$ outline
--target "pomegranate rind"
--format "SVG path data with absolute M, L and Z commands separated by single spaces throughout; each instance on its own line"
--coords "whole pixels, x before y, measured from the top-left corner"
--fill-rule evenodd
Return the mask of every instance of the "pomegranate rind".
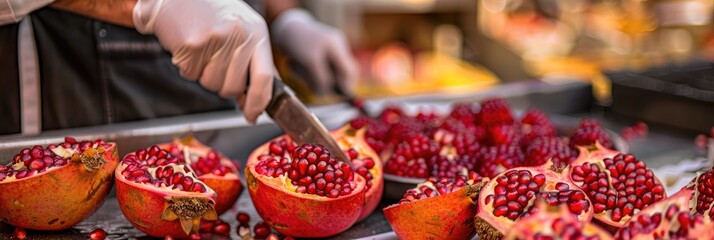
M 503 238 L 505 233 L 512 228 L 515 222 L 503 216 L 497 218 L 493 213 L 493 202 L 486 204 L 486 197 L 494 194 L 494 189 L 498 183 L 496 179 L 510 172 L 525 170 L 530 171 L 532 174 L 541 173 L 546 176 L 546 181 L 541 188 L 546 191 L 555 191 L 556 182 L 560 182 L 568 184 L 570 189 L 579 190 L 577 186 L 571 182 L 568 176 L 563 173 L 561 169 L 555 169 L 551 160 L 542 165 L 533 167 L 521 167 L 509 169 L 499 174 L 490 180 L 482 189 L 479 195 L 477 203 L 478 207 L 474 222 L 474 226 L 480 239 L 488 240 L 492 239 L 495 240 Z M 589 222 L 593 217 L 592 202 L 586 196 L 585 198 L 589 203 L 588 210 L 578 216 L 579 221 Z
M 215 205 L 216 193 L 208 186 L 205 193 L 189 192 L 166 189 L 160 189 L 148 184 L 142 184 L 127 180 L 122 176 L 121 171 L 125 169 L 126 165 L 120 165 L 115 169 L 116 194 L 119 205 L 122 212 L 126 219 L 135 227 L 148 235 L 155 237 L 164 237 L 168 235 L 180 238 L 187 238 L 189 235 L 183 229 L 179 220 L 165 220 L 161 218 L 164 212 L 170 205 L 170 200 L 176 198 L 193 198 L 208 202 L 213 208 Z
M 258 157 L 268 152 L 269 142 L 253 150 L 248 160 L 245 170 L 248 191 L 257 212 L 265 222 L 278 232 L 284 235 L 295 237 L 326 237 L 335 235 L 348 229 L 358 220 L 362 213 L 365 203 L 365 179 L 357 174 L 353 175 L 356 186 L 349 195 L 340 196 L 336 198 L 332 198 L 309 194 L 297 193 L 286 188 L 286 175 L 275 178 L 259 174 L 255 171 L 255 167 L 259 162 Z
M 450 193 L 406 203 L 389 206 L 383 209 L 384 215 L 397 236 L 401 239 L 469 239 L 474 236 L 475 232 L 473 226 L 473 217 L 476 213 L 476 205 L 472 202 L 485 182 L 473 185 L 468 185 Z
M 359 158 L 372 158 L 375 163 L 374 167 L 370 171 L 373 177 L 372 182 L 372 186 L 366 190 L 365 197 L 365 203 L 361 214 L 358 220 L 359 222 L 366 218 L 379 206 L 384 190 L 383 164 L 381 159 L 377 153 L 364 141 L 366 128 L 355 130 L 348 125 L 331 132 L 331 136 L 335 137 L 342 150 L 353 148 L 359 153 Z
M 509 232 L 503 239 L 506 240 L 527 240 L 536 239 L 536 234 L 541 237 L 558 237 L 559 233 L 556 233 L 553 227 L 553 223 L 557 220 L 564 222 L 577 224 L 578 227 L 577 232 L 593 238 L 590 239 L 601 239 L 599 240 L 613 239 L 612 234 L 589 222 L 580 221 L 571 214 L 564 205 L 554 206 L 549 206 L 541 201 L 537 207 L 538 209 L 535 214 L 523 218 L 516 222 Z
M 95 170 L 89 170 L 81 161 L 70 161 L 67 165 L 47 169 L 46 171 L 20 180 L 0 181 L 0 220 L 16 227 L 35 230 L 61 230 L 69 228 L 85 219 L 102 205 L 106 196 L 111 190 L 113 183 L 112 179 L 114 171 L 119 161 L 116 144 L 110 141 L 107 148 L 101 147 L 97 149 L 105 163 Z
M 220 215 L 226 212 L 234 205 L 244 189 L 242 183 L 240 179 L 237 175 L 232 173 L 229 173 L 223 176 L 217 176 L 212 174 L 208 174 L 200 176 L 197 178 L 217 193 L 215 209 L 218 215 Z
M 603 169 L 607 171 L 604 165 L 604 160 L 607 158 L 613 158 L 622 152 L 606 148 L 598 142 L 590 146 L 578 146 L 579 154 L 578 156 L 564 171 L 573 184 L 580 189 L 576 181 L 572 180 L 572 171 L 574 166 L 579 166 L 588 163 L 596 163 Z M 593 214 L 594 222 L 612 233 L 616 232 L 626 224 L 633 216 L 628 215 L 622 216 L 621 220 L 618 222 L 613 221 L 610 217 L 610 211 L 605 211 Z M 656 185 L 664 186 L 657 176 L 652 176 Z M 666 190 L 663 194 L 663 199 L 667 198 Z M 610 178 L 609 173 L 607 178 Z
M 688 211 L 690 208 L 690 198 L 695 193 L 691 190 L 685 188 L 666 199 L 656 202 L 634 215 L 631 219 L 637 219 L 642 215 L 646 215 L 650 216 L 656 213 L 663 213 L 671 206 L 676 206 L 679 211 Z M 669 219 L 663 216 L 659 225 L 655 228 L 646 233 L 638 232 L 635 236 L 631 238 L 623 236 L 623 233 L 628 230 L 629 227 L 627 223 L 623 228 L 619 229 L 615 235 L 616 239 L 631 239 L 644 240 L 669 239 L 668 236 L 663 236 L 661 235 L 677 229 L 680 225 L 674 221 L 676 217 Z M 714 239 L 714 223 L 706 217 L 704 217 L 704 223 L 698 224 L 693 228 L 689 228 L 689 233 L 686 239 Z M 659 234 L 661 236 L 655 236 L 655 234 Z
M 239 175 L 239 171 L 229 158 L 223 157 L 221 159 L 221 165 L 225 166 L 231 169 L 230 173 L 227 173 L 223 176 L 218 176 L 211 173 L 198 176 L 198 179 L 205 183 L 207 186 L 215 191 L 217 195 L 215 209 L 218 215 L 220 215 L 228 211 L 235 203 L 241 194 L 244 188 Z M 204 156 L 212 149 L 191 136 L 188 136 L 183 138 L 175 138 L 171 144 L 178 146 L 181 150 L 184 146 L 188 147 L 189 154 L 196 156 Z M 168 151 L 170 144 L 160 144 L 159 147 Z

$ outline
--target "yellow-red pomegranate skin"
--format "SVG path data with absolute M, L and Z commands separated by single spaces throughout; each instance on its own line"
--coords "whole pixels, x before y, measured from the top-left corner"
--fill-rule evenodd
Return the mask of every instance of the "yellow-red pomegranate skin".
M 428 198 L 412 202 L 387 207 L 383 209 L 384 215 L 397 235 L 401 239 L 427 239 L 431 240 L 444 239 L 470 239 L 475 233 L 473 226 L 473 217 L 476 213 L 476 206 L 472 199 L 479 191 L 480 185 L 470 185 L 447 194 Z
M 67 229 L 80 222 L 90 215 L 100 207 L 113 185 L 113 173 L 119 161 L 116 144 L 108 142 L 109 148 L 102 148 L 101 157 L 105 163 L 92 172 L 80 161 L 69 161 L 66 165 L 49 169 L 45 172 L 19 180 L 0 182 L 0 220 L 16 227 L 35 230 L 46 230 L 50 231 Z

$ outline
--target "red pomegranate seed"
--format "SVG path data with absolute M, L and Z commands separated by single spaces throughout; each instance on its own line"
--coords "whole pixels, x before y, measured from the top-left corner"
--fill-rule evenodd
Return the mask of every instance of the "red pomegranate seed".
M 269 235 L 271 231 L 269 226 L 265 223 L 261 221 L 255 225 L 253 230 L 256 238 L 264 238 L 268 236 Z
M 94 230 L 89 234 L 89 239 L 94 240 L 104 240 L 107 236 L 107 232 L 100 228 L 98 228 Z
M 236 219 L 239 223 L 241 225 L 248 225 L 250 221 L 250 217 L 247 213 L 243 212 L 238 212 L 237 216 L 236 214 Z
M 200 240 L 202 239 L 200 234 L 196 233 L 192 233 L 189 235 L 189 239 L 194 240 Z
M 229 236 L 230 232 L 230 225 L 227 223 L 220 223 L 222 224 L 218 224 L 213 227 L 213 233 L 218 235 Z
M 25 230 L 21 228 L 15 228 L 13 232 L 13 237 L 16 239 L 22 240 L 23 239 L 27 239 L 27 234 Z

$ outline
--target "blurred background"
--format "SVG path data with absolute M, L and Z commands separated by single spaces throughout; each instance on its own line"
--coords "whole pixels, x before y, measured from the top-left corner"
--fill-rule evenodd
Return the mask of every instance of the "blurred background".
M 362 77 L 356 94 L 367 99 L 432 93 L 451 94 L 486 90 L 506 84 L 533 79 L 555 85 L 577 81 L 591 84 L 595 103 L 622 114 L 693 130 L 708 130 L 714 120 L 714 99 L 714 73 L 709 62 L 714 56 L 714 27 L 711 20 L 714 9 L 714 0 L 640 0 L 600 1 L 578 0 L 564 1 L 546 0 L 360 0 L 322 1 L 307 1 L 307 7 L 321 20 L 345 31 L 360 62 Z M 314 97 L 291 73 L 289 60 L 278 58 L 281 72 L 305 101 L 315 104 L 332 103 L 336 99 L 330 96 Z M 662 115 L 673 111 L 684 118 L 673 116 L 662 119 Z

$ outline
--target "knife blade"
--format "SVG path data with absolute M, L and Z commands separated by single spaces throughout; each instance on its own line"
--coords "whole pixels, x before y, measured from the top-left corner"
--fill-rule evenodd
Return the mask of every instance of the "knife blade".
M 338 144 L 326 128 L 315 115 L 311 113 L 303 103 L 296 97 L 288 86 L 284 85 L 281 79 L 276 75 L 273 80 L 273 88 L 272 97 L 265 111 L 287 135 L 289 135 L 296 143 L 301 144 L 309 143 L 322 145 L 328 149 L 333 157 L 339 161 L 342 161 L 351 165 L 347 156 L 340 148 Z

